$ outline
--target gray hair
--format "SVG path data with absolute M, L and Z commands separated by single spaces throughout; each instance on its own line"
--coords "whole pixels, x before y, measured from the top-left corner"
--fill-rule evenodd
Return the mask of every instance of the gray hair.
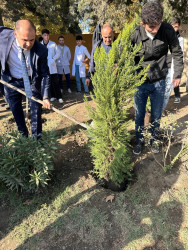
M 111 28 L 113 32 L 113 26 L 111 24 L 107 23 L 103 25 L 101 31 L 102 33 L 103 29 L 110 28 Z

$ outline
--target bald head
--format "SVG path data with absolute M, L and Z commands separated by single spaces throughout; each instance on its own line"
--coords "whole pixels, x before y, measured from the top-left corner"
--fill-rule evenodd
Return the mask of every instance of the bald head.
M 102 28 L 101 33 L 103 40 L 104 44 L 108 46 L 110 46 L 113 41 L 114 37 L 114 34 L 112 26 L 108 23 L 107 23 L 103 25 Z
M 101 32 L 104 30 L 102 29 L 106 29 L 110 28 L 113 32 L 113 28 L 111 24 L 107 23 L 103 25 L 102 28 Z
M 23 48 L 25 50 L 30 50 L 33 46 L 35 41 L 36 29 L 33 23 L 29 20 L 18 20 L 15 25 L 15 28 L 14 33 L 17 40 L 21 48 Z
M 17 30 L 17 31 L 24 28 L 24 29 L 33 30 L 36 32 L 36 28 L 33 23 L 32 21 L 28 20 L 18 20 L 15 24 L 15 30 Z

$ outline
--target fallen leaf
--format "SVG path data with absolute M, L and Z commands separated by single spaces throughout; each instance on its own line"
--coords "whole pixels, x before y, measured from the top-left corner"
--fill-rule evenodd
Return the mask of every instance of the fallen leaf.
M 115 195 L 110 195 L 106 197 L 106 202 L 110 201 L 112 204 L 113 199 L 114 201 Z

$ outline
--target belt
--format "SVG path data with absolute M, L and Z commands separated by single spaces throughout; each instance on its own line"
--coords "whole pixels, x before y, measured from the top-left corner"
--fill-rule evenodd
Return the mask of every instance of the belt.
M 15 81 L 23 81 L 23 78 L 18 78 L 12 77 L 12 80 Z M 30 81 L 31 80 L 31 76 L 29 76 Z
M 12 80 L 15 81 L 23 81 L 23 78 L 18 78 L 12 77 Z

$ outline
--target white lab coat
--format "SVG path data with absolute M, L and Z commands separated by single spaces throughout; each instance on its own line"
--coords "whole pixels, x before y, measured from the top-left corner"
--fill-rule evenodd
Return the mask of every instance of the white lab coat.
M 56 60 L 60 57 L 61 53 L 60 49 L 58 47 L 55 42 L 51 41 L 49 41 L 47 45 L 48 53 L 48 65 L 50 73 L 51 74 L 57 74 L 57 69 Z M 44 44 L 43 41 L 40 43 Z
M 59 74 L 63 74 L 63 70 L 65 74 L 66 74 L 70 73 L 70 69 L 69 65 L 70 65 L 71 53 L 69 47 L 65 45 L 62 48 L 59 44 L 58 47 L 61 51 L 61 54 L 59 58 L 58 58 L 56 62 L 58 73 Z
M 184 38 L 180 36 L 178 38 L 180 46 L 182 50 L 183 52 L 184 50 Z M 172 83 L 174 72 L 174 61 L 172 57 L 171 70 L 171 81 Z
M 90 59 L 90 55 L 86 47 L 82 45 L 79 48 L 78 44 L 75 48 L 74 61 L 73 60 L 72 71 L 72 75 L 75 76 L 75 69 L 76 61 L 78 66 L 79 64 L 79 73 L 81 78 L 84 77 L 86 77 L 85 63 L 82 62 L 85 60 L 85 56 L 86 57 Z

